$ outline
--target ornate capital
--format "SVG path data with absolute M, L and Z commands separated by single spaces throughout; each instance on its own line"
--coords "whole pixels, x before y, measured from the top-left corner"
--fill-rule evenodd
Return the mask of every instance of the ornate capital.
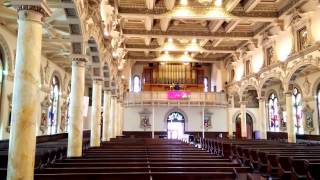
M 86 55 L 82 55 L 75 54 L 71 55 L 72 65 L 81 66 L 85 66 L 85 64 L 88 60 L 88 57 Z
M 98 77 L 93 77 L 93 83 L 95 83 L 101 85 L 102 85 L 103 79 L 104 78 Z
M 22 11 L 32 11 L 36 12 L 40 14 L 42 14 L 42 16 L 47 17 L 51 15 L 51 13 L 50 9 L 47 4 L 46 0 L 12 0 L 11 2 L 14 8 L 15 7 L 17 10 L 17 12 Z

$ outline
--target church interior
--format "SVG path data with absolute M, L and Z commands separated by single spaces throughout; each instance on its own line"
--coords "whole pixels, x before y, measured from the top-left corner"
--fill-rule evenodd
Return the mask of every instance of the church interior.
M 315 180 L 320 178 L 320 0 L 0 0 L 0 180 L 105 180 L 205 180 L 212 179 L 257 180 L 288 179 Z

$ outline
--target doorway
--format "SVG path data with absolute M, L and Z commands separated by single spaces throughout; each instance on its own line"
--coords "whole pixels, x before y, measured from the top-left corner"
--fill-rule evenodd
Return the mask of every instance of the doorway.
M 180 139 L 183 137 L 185 129 L 185 119 L 183 115 L 179 112 L 173 112 L 169 114 L 167 118 L 167 135 L 168 139 Z
M 246 119 L 247 135 L 247 139 L 252 139 L 253 131 L 253 119 L 250 114 L 246 113 Z M 241 135 L 241 113 L 239 113 L 236 118 L 236 137 L 237 139 L 241 139 L 242 138 Z

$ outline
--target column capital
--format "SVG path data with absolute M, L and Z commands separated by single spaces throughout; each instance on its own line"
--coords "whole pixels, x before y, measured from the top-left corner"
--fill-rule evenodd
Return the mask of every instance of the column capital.
M 18 11 L 33 11 L 42 14 L 42 16 L 46 17 L 51 16 L 52 13 L 50 9 L 47 4 L 46 0 L 12 0 L 11 2 L 13 7 L 15 7 L 16 8 L 18 13 L 20 12 Z
M 247 101 L 240 101 L 239 103 L 242 105 L 246 105 L 247 103 Z
M 258 97 L 257 99 L 260 101 L 265 101 L 266 99 L 266 97 Z
M 93 83 L 97 84 L 102 85 L 103 81 L 103 78 L 99 77 L 93 77 Z
M 72 61 L 72 65 L 81 66 L 85 66 L 85 64 L 88 60 L 88 56 L 80 54 L 72 54 L 70 57 Z
M 289 90 L 284 92 L 285 96 L 292 96 L 292 91 Z

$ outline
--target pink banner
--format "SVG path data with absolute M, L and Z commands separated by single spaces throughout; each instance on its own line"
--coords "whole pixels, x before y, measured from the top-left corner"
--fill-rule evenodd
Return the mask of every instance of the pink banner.
M 187 99 L 189 98 L 191 94 L 190 92 L 180 91 L 168 91 L 167 94 L 168 99 L 171 100 L 176 100 Z

